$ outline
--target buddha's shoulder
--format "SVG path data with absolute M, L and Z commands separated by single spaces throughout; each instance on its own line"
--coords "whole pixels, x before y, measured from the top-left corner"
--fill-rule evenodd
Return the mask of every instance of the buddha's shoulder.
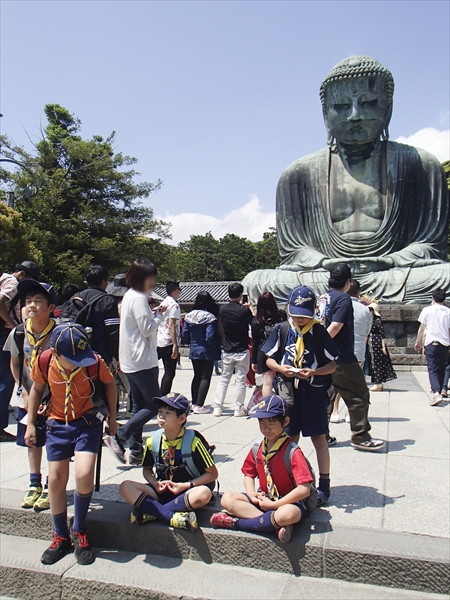
M 280 178 L 280 180 L 289 179 L 293 176 L 297 177 L 307 176 L 314 170 L 318 169 L 321 164 L 325 166 L 328 164 L 329 148 L 324 148 L 320 150 L 302 157 L 293 162 L 285 169 Z
M 442 166 L 438 158 L 428 151 L 418 147 L 398 142 L 388 141 L 388 154 L 396 154 L 402 160 L 409 163 L 425 166 L 432 169 L 435 168 L 441 170 Z

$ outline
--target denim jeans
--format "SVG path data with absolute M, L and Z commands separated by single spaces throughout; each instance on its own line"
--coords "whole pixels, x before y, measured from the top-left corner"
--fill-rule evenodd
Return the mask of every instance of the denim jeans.
M 246 377 L 250 364 L 250 355 L 248 350 L 243 352 L 231 353 L 222 353 L 222 374 L 217 388 L 215 400 L 215 406 L 222 408 L 224 403 L 230 381 L 235 371 L 236 381 L 235 410 L 239 410 L 243 408 L 245 399 L 246 388 L 245 387 Z
M 440 392 L 444 389 L 444 380 L 448 357 L 449 348 L 437 342 L 429 344 L 425 347 L 425 353 L 430 384 L 433 393 Z
M 151 400 L 156 397 L 160 397 L 160 389 L 158 383 L 158 378 L 159 370 L 157 366 L 153 368 L 144 370 L 133 373 L 127 373 L 127 377 L 129 382 L 132 397 L 133 415 L 125 425 L 119 428 L 118 433 L 118 438 L 124 445 L 128 445 L 131 452 L 134 456 L 142 456 L 142 434 L 144 425 L 157 414 L 157 409 Z
M 11 372 L 10 365 L 11 356 L 9 352 L 3 350 L 4 345 L 9 334 L 9 332 L 5 335 L 0 333 L 0 431 L 2 431 L 8 427 L 9 419 L 9 406 L 14 387 L 14 380 Z

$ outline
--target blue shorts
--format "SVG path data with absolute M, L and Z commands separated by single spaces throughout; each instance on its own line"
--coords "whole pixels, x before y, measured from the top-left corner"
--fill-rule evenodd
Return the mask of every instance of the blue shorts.
M 42 415 L 38 415 L 35 422 L 36 430 L 36 446 L 34 447 L 40 448 L 44 447 L 46 443 L 46 417 Z M 28 447 L 25 441 L 26 426 L 20 422 L 27 414 L 27 412 L 24 408 L 18 407 L 18 416 L 17 435 L 16 444 L 23 447 Z
M 103 432 L 102 421 L 93 414 L 87 413 L 81 417 L 67 424 L 63 421 L 52 419 L 47 419 L 47 435 L 46 448 L 47 458 L 49 462 L 67 460 L 74 456 L 75 452 L 88 452 L 96 454 L 98 453 Z
M 303 518 L 304 517 L 306 513 L 306 509 L 304 505 L 303 501 L 298 501 L 300 502 L 290 503 L 290 504 L 297 507 L 300 510 L 301 514 L 301 518 Z M 250 499 L 248 495 L 245 493 L 242 494 L 247 498 L 247 499 L 249 503 L 253 504 Z
M 289 407 L 289 412 L 290 422 L 286 430 L 289 436 L 296 436 L 302 433 L 303 437 L 309 437 L 327 434 L 328 430 L 328 415 L 327 410 L 329 402 L 329 398 L 325 386 L 314 387 L 305 381 L 300 381 L 298 389 L 294 387 L 294 404 Z

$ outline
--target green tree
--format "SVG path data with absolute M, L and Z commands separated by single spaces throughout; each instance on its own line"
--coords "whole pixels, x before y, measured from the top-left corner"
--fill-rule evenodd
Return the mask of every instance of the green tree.
M 277 240 L 277 233 L 276 228 L 273 227 L 263 234 L 263 240 L 254 243 L 255 253 L 255 262 L 256 264 L 255 269 L 275 269 L 280 265 L 281 259 L 279 252 Z
M 7 206 L 4 202 L 0 201 L 0 253 L 1 259 L 0 270 L 10 270 L 15 264 L 27 259 L 32 258 L 35 260 L 40 258 L 39 253 L 33 252 L 26 238 L 26 229 L 20 213 Z
M 35 146 L 33 154 L 13 145 L 7 137 L 1 137 L 2 155 L 18 159 L 34 171 L 40 190 L 29 202 L 26 198 L 26 189 L 31 183 L 30 175 L 23 169 L 9 176 L 17 187 L 17 209 L 21 212 L 26 228 L 26 236 L 31 245 L 39 250 L 43 276 L 54 283 L 60 285 L 68 281 L 83 282 L 86 269 L 93 263 L 105 264 L 113 273 L 124 270 L 134 258 L 169 235 L 167 224 L 154 218 L 153 209 L 142 206 L 142 201 L 161 187 L 162 182 L 151 183 L 134 181 L 139 174 L 132 168 L 138 160 L 114 151 L 115 131 L 106 138 L 96 135 L 91 139 L 83 139 L 80 134 L 81 122 L 66 109 L 56 104 L 47 104 L 44 109 L 48 124 L 42 132 L 42 138 Z M 147 243 L 146 236 L 152 236 Z

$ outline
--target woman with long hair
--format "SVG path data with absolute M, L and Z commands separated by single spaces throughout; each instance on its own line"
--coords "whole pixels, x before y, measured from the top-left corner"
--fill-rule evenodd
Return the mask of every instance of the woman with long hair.
M 221 350 L 217 319 L 219 310 L 218 306 L 209 293 L 201 290 L 198 294 L 192 311 L 186 315 L 182 335 L 183 342 L 190 345 L 189 357 L 192 362 L 194 373 L 191 389 L 193 412 L 197 414 L 209 413 L 209 409 L 204 405 L 209 389 L 215 361 L 220 360 Z
M 286 320 L 286 315 L 278 308 L 273 294 L 269 292 L 263 292 L 258 298 L 256 314 L 251 326 L 252 340 L 252 358 L 253 362 L 252 366 L 253 370 L 263 376 L 262 394 L 263 398 L 271 395 L 275 373 L 267 367 L 266 362 L 267 357 L 261 350 L 276 324 Z

